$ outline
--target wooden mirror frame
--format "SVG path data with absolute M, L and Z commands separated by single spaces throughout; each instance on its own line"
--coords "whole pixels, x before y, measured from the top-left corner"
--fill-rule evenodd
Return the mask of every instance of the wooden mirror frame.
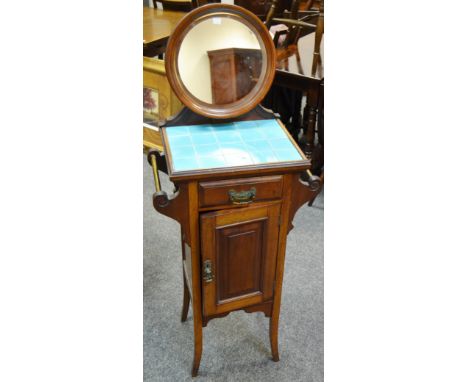
M 207 117 L 221 119 L 237 117 L 248 112 L 257 106 L 266 95 L 274 79 L 276 56 L 273 40 L 264 24 L 252 13 L 244 8 L 232 5 L 215 3 L 206 5 L 195 9 L 182 18 L 177 25 L 169 39 L 165 57 L 165 65 L 167 78 L 174 92 L 181 102 L 194 112 Z M 262 61 L 264 60 L 266 69 L 263 76 L 247 95 L 235 102 L 219 105 L 207 103 L 195 97 L 182 82 L 178 67 L 178 58 L 181 45 L 186 35 L 194 24 L 207 18 L 217 16 L 227 16 L 244 24 L 256 35 L 262 50 Z

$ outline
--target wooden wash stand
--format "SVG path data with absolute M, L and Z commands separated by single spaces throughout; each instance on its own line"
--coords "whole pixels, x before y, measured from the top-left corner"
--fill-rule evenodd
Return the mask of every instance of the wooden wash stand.
M 148 160 L 153 168 L 156 191 L 153 196 L 153 205 L 156 210 L 180 223 L 184 290 L 181 320 L 186 321 L 190 301 L 192 305 L 194 330 L 194 352 L 192 376 L 197 376 L 202 354 L 202 329 L 212 319 L 225 316 L 233 311 L 262 312 L 270 319 L 270 340 L 273 361 L 279 361 L 278 342 L 278 330 L 287 234 L 293 227 L 292 222 L 296 211 L 319 192 L 321 185 L 320 180 L 309 173 L 310 162 L 301 151 L 275 114 L 258 105 L 268 90 L 273 79 L 275 67 L 274 47 L 267 30 L 253 14 L 240 7 L 223 4 L 212 4 L 195 9 L 182 19 L 169 41 L 166 56 L 166 72 L 172 89 L 186 107 L 177 115 L 160 126 L 165 153 L 153 150 L 148 153 Z M 216 17 L 226 17 L 250 28 L 258 40 L 263 53 L 262 73 L 250 93 L 241 99 L 229 104 L 217 105 L 200 99 L 183 77 L 177 59 L 185 38 L 195 27 Z M 161 190 L 157 168 L 167 173 L 176 188 L 171 196 Z

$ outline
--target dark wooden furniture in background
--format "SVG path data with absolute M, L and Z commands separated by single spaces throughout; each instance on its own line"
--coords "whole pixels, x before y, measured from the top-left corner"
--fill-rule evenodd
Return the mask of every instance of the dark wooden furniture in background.
M 234 0 L 234 4 L 242 7 L 249 10 L 262 20 L 265 20 L 266 16 L 270 10 L 273 2 L 272 0 Z M 284 10 L 289 9 L 291 4 L 292 0 L 278 0 L 275 5 L 275 15 L 282 14 Z
M 322 60 L 320 49 L 324 32 L 324 7 L 323 0 L 316 2 L 319 6 L 318 13 L 314 11 L 305 18 L 314 21 L 316 25 L 311 24 L 302 20 L 298 23 L 291 19 L 289 25 L 293 30 L 293 38 L 287 39 L 283 45 L 277 47 L 277 63 L 273 91 L 278 91 L 277 87 L 296 91 L 306 96 L 306 104 L 301 117 L 300 102 L 296 102 L 291 106 L 295 109 L 285 114 L 288 118 L 291 113 L 292 121 L 291 131 L 296 139 L 298 131 L 302 128 L 305 135 L 301 144 L 307 157 L 312 160 L 312 172 L 317 175 L 321 174 L 324 163 L 323 97 L 324 79 Z M 265 100 L 264 105 L 277 111 L 274 103 L 277 98 L 274 94 Z M 301 42 L 310 40 L 311 32 L 315 32 L 313 54 L 310 55 L 311 45 Z M 289 20 L 273 18 L 277 22 L 285 22 Z M 300 11 L 295 14 L 300 15 Z
M 224 104 L 233 102 L 240 99 L 249 93 L 256 83 L 261 72 L 262 56 L 260 49 L 230 48 L 220 49 L 207 52 L 210 62 L 211 85 L 212 89 L 213 102 L 217 104 Z

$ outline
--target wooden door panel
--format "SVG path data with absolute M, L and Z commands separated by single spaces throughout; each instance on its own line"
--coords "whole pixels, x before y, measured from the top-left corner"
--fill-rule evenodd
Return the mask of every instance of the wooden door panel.
M 221 313 L 260 303 L 272 299 L 276 262 L 280 203 L 277 202 L 256 207 L 252 206 L 248 208 L 213 212 L 201 215 L 202 251 L 202 262 L 210 261 L 214 280 L 210 282 L 203 281 L 204 313 L 210 315 Z
M 217 227 L 216 232 L 216 240 L 218 245 L 217 258 L 216 262 L 222 281 L 217 283 L 217 304 L 221 303 L 225 300 L 261 291 L 262 287 L 263 250 L 262 246 L 264 239 L 263 235 L 266 218 L 250 223 L 241 223 L 226 227 Z

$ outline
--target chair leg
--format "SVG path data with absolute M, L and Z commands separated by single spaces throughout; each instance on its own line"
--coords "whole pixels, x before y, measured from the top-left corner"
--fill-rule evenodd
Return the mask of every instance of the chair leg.
M 190 301 L 190 295 L 189 291 L 185 277 L 185 275 L 183 275 L 184 283 L 184 289 L 183 304 L 181 318 L 181 322 L 185 322 L 187 319 L 188 312 Z
M 316 110 L 314 106 L 310 105 L 309 104 L 308 112 L 309 112 L 307 124 L 306 141 L 304 152 L 307 157 L 307 158 L 312 159 L 313 152 L 315 147 L 315 137 L 316 115 Z

